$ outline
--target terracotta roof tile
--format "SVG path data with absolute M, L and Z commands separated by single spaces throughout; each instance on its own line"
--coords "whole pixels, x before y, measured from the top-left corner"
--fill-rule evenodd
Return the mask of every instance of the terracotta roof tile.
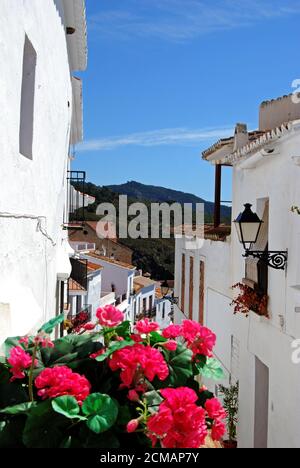
M 136 267 L 130 264 L 123 262 L 100 255 L 95 252 L 90 252 L 87 254 L 86 255 L 115 265 L 124 268 L 131 270 L 135 270 L 136 268 Z

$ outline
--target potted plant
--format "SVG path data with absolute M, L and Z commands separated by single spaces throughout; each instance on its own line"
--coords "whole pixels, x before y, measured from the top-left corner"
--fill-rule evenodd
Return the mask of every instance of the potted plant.
M 230 305 L 234 307 L 234 314 L 241 313 L 247 317 L 251 311 L 255 313 L 260 316 L 263 316 L 269 318 L 268 309 L 268 296 L 257 291 L 242 283 L 239 283 L 232 286 L 232 289 L 239 289 L 239 295 L 234 299 Z
M 238 402 L 239 386 L 238 382 L 234 385 L 232 385 L 228 388 L 222 385 L 219 386 L 220 393 L 223 395 L 223 406 L 227 413 L 227 425 L 228 439 L 223 442 L 224 449 L 237 449 L 237 426 L 238 418 L 237 420 L 238 412 Z
M 42 327 L 36 335 L 8 338 L 4 345 L 5 355 L 0 358 L 0 448 L 122 448 L 196 448 L 219 443 L 226 432 L 226 413 L 218 399 L 195 380 L 196 376 L 209 376 L 216 379 L 223 378 L 219 363 L 212 356 L 217 337 L 212 331 L 191 320 L 186 320 L 180 325 L 172 325 L 161 331 L 158 324 L 147 319 L 138 322 L 134 325 L 124 319 L 123 313 L 111 305 L 97 310 L 97 323 L 79 323 L 74 332 L 52 341 L 55 328 L 64 321 L 64 315 L 56 317 Z

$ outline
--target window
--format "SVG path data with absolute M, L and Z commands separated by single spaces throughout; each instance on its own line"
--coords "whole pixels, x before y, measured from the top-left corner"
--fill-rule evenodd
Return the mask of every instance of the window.
M 26 34 L 23 55 L 23 69 L 22 78 L 21 101 L 20 118 L 19 141 L 19 151 L 25 158 L 32 159 L 33 134 L 34 118 L 34 108 L 35 86 L 36 67 L 37 59 L 37 54 Z
M 143 298 L 143 313 L 145 313 L 147 308 L 147 299 L 145 298 Z
M 166 304 L 167 303 L 163 302 L 163 306 L 162 317 L 163 321 L 165 318 L 165 312 Z

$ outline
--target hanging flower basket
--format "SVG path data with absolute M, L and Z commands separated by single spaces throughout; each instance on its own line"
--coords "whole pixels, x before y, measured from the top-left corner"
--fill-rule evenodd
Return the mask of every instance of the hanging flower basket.
M 234 314 L 241 313 L 248 317 L 251 311 L 255 313 L 260 316 L 263 316 L 269 318 L 268 309 L 268 296 L 258 292 L 246 285 L 241 283 L 239 283 L 232 286 L 232 289 L 238 289 L 240 294 L 234 299 L 230 305 L 234 307 Z

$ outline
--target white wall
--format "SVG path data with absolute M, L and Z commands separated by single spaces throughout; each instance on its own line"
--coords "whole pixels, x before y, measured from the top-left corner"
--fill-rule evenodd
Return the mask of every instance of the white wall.
M 115 264 L 107 262 L 99 258 L 89 257 L 88 254 L 82 254 L 82 258 L 85 258 L 94 263 L 103 267 L 102 276 L 102 290 L 105 292 L 111 292 L 112 290 L 111 286 L 114 284 L 117 297 L 126 294 L 128 299 L 131 288 L 132 277 L 134 277 L 134 270 L 130 270 L 119 266 Z
M 230 269 L 230 259 L 231 247 L 230 238 L 225 242 L 218 242 L 205 240 L 201 248 L 194 250 L 187 248 L 191 244 L 183 238 L 176 238 L 176 258 L 175 297 L 179 297 L 179 307 L 175 307 L 175 323 L 180 323 L 185 319 L 189 318 L 189 297 L 190 275 L 190 258 L 193 258 L 194 269 L 193 270 L 193 320 L 199 322 L 200 294 L 200 262 L 204 262 L 204 325 L 211 329 L 217 336 L 217 343 L 215 349 L 215 356 L 222 364 L 225 374 L 225 380 L 221 383 L 228 384 L 231 370 L 231 358 L 232 326 L 233 318 L 230 304 L 232 300 L 232 277 Z M 185 254 L 185 304 L 184 311 L 181 311 L 181 287 L 182 255 Z M 206 382 L 207 386 L 214 391 L 215 382 Z
M 244 203 L 252 203 L 256 211 L 261 215 L 262 200 L 269 199 L 269 250 L 288 250 L 289 254 L 288 266 L 286 272 L 269 269 L 269 306 L 270 320 L 259 317 L 252 312 L 248 318 L 241 315 L 234 316 L 229 306 L 233 293 L 229 286 L 242 281 L 245 275 L 245 260 L 243 256 L 244 251 L 238 241 L 234 226 L 231 237 L 224 243 L 206 241 L 201 251 L 187 251 L 185 241 L 180 239 L 176 241 L 176 261 L 175 296 L 181 297 L 181 254 L 185 253 L 194 257 L 194 292 L 199 280 L 196 275 L 199 259 L 205 261 L 205 325 L 209 326 L 217 335 L 216 355 L 227 371 L 226 379 L 240 380 L 240 403 L 238 437 L 239 448 L 254 447 L 255 421 L 255 389 L 259 387 L 255 381 L 255 366 L 256 358 L 269 369 L 268 448 L 295 448 L 299 447 L 300 433 L 299 423 L 300 411 L 300 366 L 292 363 L 292 341 L 300 336 L 300 314 L 295 312 L 300 305 L 300 216 L 291 213 L 291 206 L 296 205 L 300 206 L 300 167 L 294 157 L 299 156 L 300 138 L 297 126 L 288 136 L 282 137 L 276 145 L 269 145 L 275 150 L 272 155 L 259 158 L 259 154 L 253 155 L 258 161 L 249 169 L 242 169 L 242 163 L 238 163 L 233 169 L 233 217 L 236 217 L 243 208 Z M 189 265 L 186 261 L 186 275 L 185 310 L 188 311 Z M 197 291 L 194 301 L 194 318 L 197 318 Z M 180 321 L 185 317 L 177 309 L 176 320 Z
M 0 148 L 2 175 L 0 193 L 0 315 L 9 310 L 10 324 L 4 333 L 19 334 L 26 333 L 39 323 L 54 315 L 56 310 L 56 293 L 57 253 L 62 241 L 61 227 L 63 220 L 63 210 L 72 105 L 72 94 L 65 35 L 63 26 L 53 0 L 2 0 L 0 22 L 0 59 L 1 63 L 0 84 L 1 91 L 0 96 L 1 113 L 0 118 Z M 33 159 L 29 160 L 19 153 L 19 133 L 23 51 L 26 33 L 37 54 L 35 94 L 33 150 Z M 41 229 L 37 230 L 37 217 L 41 217 Z M 0 330 L 0 343 L 3 338 Z M 48 239 L 41 231 L 47 233 Z
M 99 307 L 100 307 L 101 303 L 102 280 L 102 271 L 100 270 L 88 275 L 88 288 L 87 305 L 91 305 L 92 309 L 91 314 L 92 312 L 92 321 L 96 321 L 96 312 Z
M 249 202 L 254 205 L 254 210 L 259 210 L 260 200 L 268 198 L 270 206 L 269 235 L 269 250 L 289 250 L 288 268 L 286 272 L 269 269 L 269 307 L 270 319 L 260 318 L 253 313 L 249 319 L 237 316 L 234 321 L 234 332 L 241 344 L 240 367 L 240 414 L 239 443 L 240 447 L 253 447 L 255 421 L 254 419 L 255 383 L 255 357 L 259 358 L 261 362 L 269 368 L 270 379 L 269 384 L 269 414 L 268 447 L 299 447 L 300 433 L 299 424 L 300 386 L 300 366 L 292 363 L 292 340 L 300 336 L 300 316 L 294 312 L 300 303 L 300 278 L 299 274 L 300 234 L 300 217 L 290 211 L 292 205 L 300 205 L 300 167 L 296 165 L 292 157 L 299 155 L 300 136 L 298 131 L 282 139 L 275 147 L 276 151 L 273 156 L 266 157 L 255 165 L 252 169 L 242 170 L 240 164 L 234 168 L 233 215 L 237 215 L 244 203 Z M 242 250 L 234 231 L 233 236 L 233 274 L 234 282 L 240 281 L 244 274 L 244 262 L 242 258 Z M 282 324 L 280 315 L 284 319 Z
M 171 324 L 171 320 L 170 315 L 172 308 L 171 302 L 166 299 L 162 299 L 157 301 L 156 308 L 156 321 L 159 325 L 161 329 L 165 329 L 167 327 Z

